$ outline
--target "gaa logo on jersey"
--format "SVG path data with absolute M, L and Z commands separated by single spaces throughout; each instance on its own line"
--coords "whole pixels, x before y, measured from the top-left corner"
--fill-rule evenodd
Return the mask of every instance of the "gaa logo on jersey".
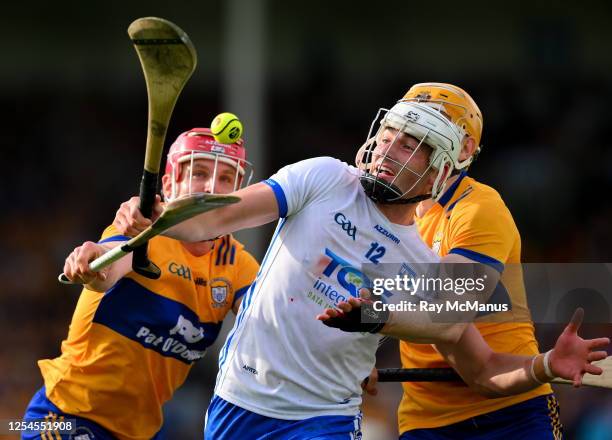
M 215 308 L 219 308 L 227 306 L 227 299 L 228 295 L 231 291 L 231 283 L 225 278 L 219 277 L 211 280 L 210 282 L 211 294 L 213 302 L 212 306 Z
M 180 265 L 174 262 L 170 262 L 168 269 L 169 272 L 179 277 L 186 278 L 184 279 L 190 280 L 192 279 L 190 267 L 184 265 Z
M 351 221 L 342 213 L 338 212 L 334 217 L 334 221 L 341 226 L 342 230 L 345 231 L 347 235 L 353 239 L 354 242 L 356 238 L 357 227 L 353 225 Z

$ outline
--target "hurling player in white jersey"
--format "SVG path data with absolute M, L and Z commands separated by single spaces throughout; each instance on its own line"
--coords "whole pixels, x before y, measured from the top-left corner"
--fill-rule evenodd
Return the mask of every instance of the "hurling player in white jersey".
M 241 202 L 199 216 L 171 229 L 165 234 L 186 241 L 200 241 L 280 219 L 256 280 L 245 296 L 234 327 L 221 352 L 215 394 L 207 412 L 205 439 L 347 439 L 360 437 L 361 382 L 372 370 L 381 333 L 417 342 L 437 344 L 446 359 L 470 386 L 486 394 L 512 394 L 535 388 L 552 374 L 579 381 L 585 371 L 600 375 L 601 371 L 589 362 L 605 357 L 605 352 L 590 351 L 609 342 L 606 338 L 586 342 L 576 335 L 577 322 L 570 324 L 549 356 L 528 357 L 494 353 L 471 324 L 431 324 L 429 315 L 391 313 L 386 324 L 362 324 L 359 319 L 342 328 L 355 331 L 351 333 L 323 325 L 315 317 L 326 320 L 338 317 L 331 312 L 339 304 L 346 308 L 348 299 L 359 297 L 358 288 L 368 285 L 370 279 L 386 275 L 377 271 L 385 263 L 438 262 L 437 256 L 420 240 L 413 219 L 417 202 L 440 194 L 458 159 L 465 133 L 438 109 L 419 102 L 400 102 L 375 123 L 366 143 L 358 153 L 357 168 L 330 157 L 315 158 L 284 167 L 269 179 L 236 192 Z

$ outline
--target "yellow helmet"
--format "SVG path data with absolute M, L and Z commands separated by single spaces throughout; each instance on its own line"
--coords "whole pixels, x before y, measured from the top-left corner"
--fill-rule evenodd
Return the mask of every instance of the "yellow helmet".
M 401 101 L 413 101 L 440 104 L 439 111 L 443 112 L 458 128 L 471 137 L 475 139 L 478 148 L 481 140 L 483 125 L 483 118 L 480 110 L 471 96 L 462 89 L 456 86 L 449 84 L 448 83 L 422 83 L 413 85 L 404 96 Z

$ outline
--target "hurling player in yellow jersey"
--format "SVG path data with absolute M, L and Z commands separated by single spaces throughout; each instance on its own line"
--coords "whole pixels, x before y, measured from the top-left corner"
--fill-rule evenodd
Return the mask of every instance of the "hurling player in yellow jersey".
M 479 151 L 483 122 L 481 111 L 474 101 L 464 90 L 450 84 L 426 83 L 413 85 L 401 101 L 416 101 L 434 106 L 465 131 L 463 147 L 459 157 L 460 167 L 448 180 L 445 191 L 436 201 L 431 199 L 421 202 L 417 209 L 416 220 L 421 238 L 442 257 L 441 263 L 477 262 L 489 265 L 499 273 L 499 282 L 488 300 L 492 303 L 507 305 L 509 311 L 478 315 L 475 320 L 476 327 L 493 350 L 524 355 L 535 355 L 539 352 L 528 310 L 521 270 L 518 265 L 521 260 L 521 239 L 511 214 L 498 193 L 492 188 L 469 177 L 465 171 Z M 469 388 L 455 383 L 403 383 L 404 393 L 398 412 L 399 430 L 401 440 L 418 439 L 457 439 L 470 438 L 489 439 L 498 438 L 545 439 L 562 438 L 557 403 L 548 384 L 519 395 L 494 399 L 488 399 Z M 448 366 L 432 345 L 414 344 L 402 341 L 400 347 L 402 366 L 406 368 L 435 368 Z
M 236 313 L 242 298 L 255 278 L 258 268 L 256 261 L 230 234 L 208 241 L 186 243 L 159 236 L 149 242 L 148 255 L 163 270 L 159 280 L 150 280 L 131 271 L 131 259 L 129 255 L 97 274 L 88 270 L 88 262 L 122 242 L 148 222 L 125 202 L 118 212 L 114 224 L 106 229 L 98 243 L 87 242 L 75 249 L 66 260 L 63 272 L 73 281 L 85 284 L 74 313 L 67 338 L 61 344 L 61 357 L 38 361 L 45 383 L 31 401 L 26 412 L 26 420 L 75 420 L 78 427 L 73 436 L 57 432 L 33 433 L 22 438 L 57 439 L 61 438 L 141 440 L 164 437 L 159 432 L 163 422 L 162 406 L 184 381 L 193 363 L 203 357 L 206 350 L 216 339 L 224 318 L 231 308 Z M 248 182 L 252 168 L 248 162 L 242 139 L 233 144 L 217 144 L 208 129 L 194 129 L 180 135 L 170 149 L 163 181 L 163 190 L 167 200 L 197 192 L 230 193 Z

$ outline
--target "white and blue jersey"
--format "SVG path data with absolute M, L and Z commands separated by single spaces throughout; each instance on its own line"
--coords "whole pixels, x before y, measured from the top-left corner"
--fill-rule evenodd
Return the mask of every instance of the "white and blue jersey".
M 352 296 L 358 296 L 358 290 L 376 275 L 377 263 L 437 262 L 438 258 L 420 239 L 415 225 L 407 226 L 392 224 L 365 194 L 360 183 L 358 170 L 336 159 L 323 157 L 304 161 L 285 167 L 266 181 L 273 189 L 277 199 L 281 218 L 255 281 L 245 296 L 235 325 L 220 354 L 220 366 L 215 393 L 224 400 L 249 411 L 275 419 L 296 420 L 329 415 L 354 416 L 359 413 L 362 391 L 360 385 L 374 367 L 379 335 L 345 332 L 325 326 L 314 317 L 328 307 L 332 307 Z

